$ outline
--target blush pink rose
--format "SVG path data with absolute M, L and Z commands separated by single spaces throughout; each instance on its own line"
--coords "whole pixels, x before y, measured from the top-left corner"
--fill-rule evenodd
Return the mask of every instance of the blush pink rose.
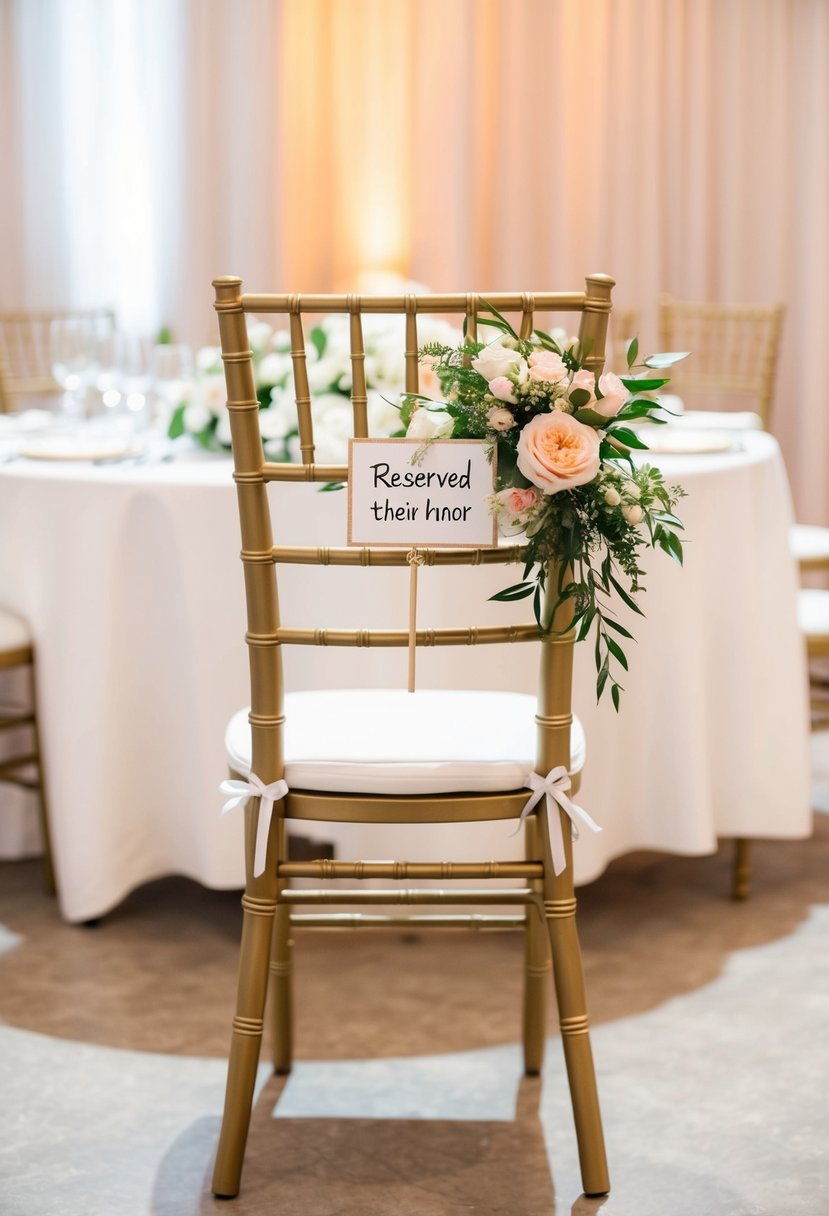
M 574 374 L 570 387 L 569 394 L 575 389 L 582 389 L 590 393 L 590 400 L 586 403 L 587 407 L 608 418 L 615 417 L 631 394 L 613 372 L 604 373 L 599 379 L 599 387 L 602 394 L 601 400 L 595 397 L 595 374 L 585 369 L 581 369 Z
M 572 416 L 560 411 L 554 411 L 535 416 L 522 430 L 517 446 L 517 465 L 522 474 L 545 494 L 551 494 L 593 481 L 599 470 L 599 434 L 595 429 L 578 422 Z
M 566 378 L 568 374 L 567 369 L 559 355 L 546 349 L 533 352 L 529 358 L 529 375 L 532 380 L 556 383 Z
M 514 416 L 511 411 L 504 407 L 498 406 L 494 406 L 488 411 L 487 418 L 488 426 L 494 430 L 503 432 L 510 429 L 516 425 Z
M 603 397 L 591 402 L 591 408 L 605 417 L 611 418 L 616 416 L 626 401 L 630 398 L 631 394 L 618 377 L 612 371 L 602 375 L 599 380 L 599 387 Z
M 517 399 L 514 392 L 514 383 L 505 376 L 498 376 L 489 382 L 489 390 L 492 395 L 498 399 L 513 404 L 517 404 Z
M 503 535 L 512 535 L 524 530 L 540 498 L 538 491 L 531 487 L 526 488 L 510 487 L 497 492 L 495 496 L 499 528 Z

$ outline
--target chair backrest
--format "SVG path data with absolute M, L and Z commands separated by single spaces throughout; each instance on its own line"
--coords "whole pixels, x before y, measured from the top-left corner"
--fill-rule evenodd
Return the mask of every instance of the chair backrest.
M 100 319 L 106 319 L 114 325 L 114 312 L 108 308 L 17 310 L 0 312 L 0 412 L 9 412 L 19 406 L 22 401 L 53 396 L 63 391 L 53 377 L 50 347 L 50 330 L 53 321 L 69 319 L 87 321 L 91 324 Z
M 582 365 L 598 373 L 603 365 L 613 280 L 603 274 L 587 277 L 585 292 L 381 296 L 243 295 L 241 279 L 232 276 L 213 280 L 225 370 L 245 576 L 251 685 L 252 770 L 266 783 L 283 775 L 283 645 L 408 647 L 409 630 L 283 628 L 279 617 L 276 564 L 410 568 L 406 548 L 274 546 L 267 482 L 336 482 L 348 480 L 348 466 L 315 464 L 314 420 L 306 361 L 304 317 L 336 314 L 348 317 L 353 385 L 351 395 L 354 437 L 368 437 L 367 398 L 363 317 L 384 313 L 401 317 L 405 391 L 419 392 L 418 317 L 425 314 L 465 316 L 467 336 L 475 339 L 486 304 L 505 314 L 520 314 L 519 334 L 530 337 L 536 313 L 580 313 L 579 338 L 587 355 Z M 557 609 L 551 632 L 541 635 L 536 623 L 416 630 L 417 646 L 466 645 L 541 641 L 537 764 L 544 773 L 559 764 L 569 765 L 573 634 L 566 630 L 573 612 L 568 601 Z M 302 463 L 267 462 L 259 429 L 259 410 L 247 324 L 248 315 L 288 317 Z M 514 561 L 521 555 L 521 545 L 492 549 L 420 549 L 426 566 L 476 565 Z M 547 586 L 548 613 L 556 603 L 555 571 Z M 338 603 L 333 593 L 327 603 Z
M 666 296 L 660 300 L 660 343 L 664 351 L 687 350 L 691 355 L 672 370 L 671 390 L 686 399 L 689 405 L 706 408 L 750 408 L 761 417 L 764 428 L 769 426 L 784 309 L 782 305 L 766 307 L 678 301 Z

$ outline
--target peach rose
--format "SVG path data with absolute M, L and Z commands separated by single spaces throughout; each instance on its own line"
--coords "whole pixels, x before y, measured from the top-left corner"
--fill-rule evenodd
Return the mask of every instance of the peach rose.
M 532 380 L 556 383 L 566 378 L 568 371 L 560 356 L 554 352 L 543 349 L 533 352 L 529 358 L 529 375 Z
M 535 416 L 522 430 L 517 446 L 517 465 L 522 474 L 545 494 L 551 494 L 593 481 L 599 470 L 599 434 L 595 429 L 578 422 L 571 416 L 559 410 Z

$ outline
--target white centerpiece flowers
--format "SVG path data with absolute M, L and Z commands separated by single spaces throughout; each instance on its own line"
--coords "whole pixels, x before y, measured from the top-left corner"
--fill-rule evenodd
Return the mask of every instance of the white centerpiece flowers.
M 351 403 L 352 369 L 348 316 L 326 315 L 306 335 L 306 364 L 312 403 L 316 462 L 320 464 L 344 464 L 347 457 L 347 441 L 354 429 Z M 289 334 L 251 317 L 248 330 L 257 396 L 260 406 L 259 425 L 266 457 L 275 462 L 300 462 L 295 392 Z M 363 318 L 369 435 L 383 438 L 403 433 L 400 410 L 404 385 L 405 318 L 367 313 Z M 196 356 L 196 376 L 188 398 L 174 410 L 167 427 L 171 438 L 190 433 L 206 450 L 221 451 L 230 449 L 230 428 L 220 347 L 204 347 Z M 460 331 L 438 318 L 424 315 L 417 320 L 423 341 L 440 345 L 455 345 L 461 338 Z M 421 368 L 421 387 L 424 398 L 441 395 L 441 385 L 428 366 Z
M 410 393 L 402 410 L 407 436 L 429 442 L 437 438 L 479 438 L 497 454 L 496 489 L 490 502 L 503 535 L 525 535 L 523 580 L 494 595 L 495 600 L 512 601 L 530 597 L 540 629 L 550 629 L 550 621 L 542 619 L 548 569 L 558 570 L 554 610 L 565 601 L 572 601 L 572 627 L 581 641 L 594 629 L 598 698 L 608 686 L 617 711 L 622 690 L 618 670 L 629 668 L 623 644 L 633 636 L 617 616 L 614 600 L 641 614 L 636 598 L 644 588 L 639 552 L 646 546 L 659 548 L 681 564 L 681 522 L 674 510 L 685 491 L 666 484 L 659 468 L 632 460 L 631 450 L 647 448 L 634 427 L 641 420 L 661 424 L 660 403 L 651 396 L 669 382 L 663 371 L 685 356 L 685 352 L 649 356 L 638 364 L 638 341 L 627 344 L 627 374 L 595 373 L 582 365 L 585 356 L 576 340 L 538 330 L 522 339 L 501 314 L 488 306 L 489 316 L 478 321 L 500 331 L 493 342 L 424 343 L 419 354 L 444 391 L 439 401 Z

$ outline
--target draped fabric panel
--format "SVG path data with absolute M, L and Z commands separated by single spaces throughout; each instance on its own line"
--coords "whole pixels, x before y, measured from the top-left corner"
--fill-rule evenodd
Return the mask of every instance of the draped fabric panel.
M 5 185 L 0 194 L 0 306 L 111 301 L 126 322 L 150 329 L 165 324 L 191 342 L 213 340 L 209 282 L 218 273 L 240 273 L 252 289 L 366 289 L 382 275 L 398 274 L 436 289 L 577 286 L 585 270 L 607 270 L 618 279 L 617 302 L 640 309 L 642 345 L 654 347 L 657 297 L 663 290 L 681 298 L 788 305 L 773 428 L 781 441 L 801 517 L 829 521 L 829 415 L 815 393 L 815 360 L 829 330 L 829 3 L 811 0 L 235 0 L 0 0 L 0 135 Z

